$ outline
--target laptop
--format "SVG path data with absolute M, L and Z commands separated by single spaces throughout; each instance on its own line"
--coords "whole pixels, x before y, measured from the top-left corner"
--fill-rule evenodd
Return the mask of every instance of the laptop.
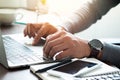
M 38 51 L 40 52 L 36 52 L 29 47 L 24 44 L 23 44 L 18 41 L 17 41 L 11 37 L 9 36 L 2 36 L 1 32 L 1 28 L 0 30 L 0 63 L 5 67 L 9 69 L 18 68 L 25 67 L 29 67 L 31 65 L 36 64 L 40 64 L 44 63 L 53 62 L 53 60 L 44 60 L 42 54 L 43 56 L 42 48 L 44 47 L 40 46 L 35 47 L 31 46 L 31 47 L 40 49 Z M 23 37 L 19 36 L 16 35 L 16 39 L 20 39 L 19 40 L 24 38 L 24 35 Z M 23 39 L 23 41 L 21 40 L 23 43 L 24 41 Z

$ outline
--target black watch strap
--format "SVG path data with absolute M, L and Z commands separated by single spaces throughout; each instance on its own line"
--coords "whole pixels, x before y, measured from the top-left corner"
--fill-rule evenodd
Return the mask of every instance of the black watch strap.
M 93 48 L 93 50 L 92 48 L 89 56 L 90 57 L 98 58 L 97 57 L 100 51 Z

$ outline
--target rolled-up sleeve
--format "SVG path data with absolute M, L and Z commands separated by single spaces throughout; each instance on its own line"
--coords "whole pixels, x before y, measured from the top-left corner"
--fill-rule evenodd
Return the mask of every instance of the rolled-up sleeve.
M 81 31 L 87 28 L 92 24 L 95 23 L 98 19 L 102 19 L 100 18 L 105 14 L 113 7 L 118 4 L 118 0 L 86 0 L 86 1 L 83 5 L 79 5 L 81 6 L 70 14 L 71 15 L 63 16 L 63 21 L 61 25 L 62 26 L 68 31 L 72 33 L 80 32 Z

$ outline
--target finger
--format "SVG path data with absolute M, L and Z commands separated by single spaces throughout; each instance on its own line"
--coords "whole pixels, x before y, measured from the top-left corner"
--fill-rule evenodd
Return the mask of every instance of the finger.
M 48 43 L 49 42 L 60 37 L 61 36 L 59 32 L 57 32 L 55 33 L 50 35 L 46 38 L 46 42 L 43 49 L 45 52 L 46 47 Z
M 48 31 L 43 28 L 45 27 L 42 27 L 42 28 L 38 30 L 38 32 L 35 37 L 33 42 L 33 46 L 34 45 L 38 44 L 42 36 L 43 37 L 47 32 Z
M 26 27 L 23 32 L 24 33 L 24 37 L 28 36 L 27 35 Z
M 31 24 L 28 28 L 28 34 L 30 39 L 32 37 L 31 33 L 32 33 L 31 29 L 32 27 Z
M 68 49 L 68 46 L 63 43 L 59 44 L 55 46 L 54 45 L 50 51 L 49 55 L 52 59 L 54 56 L 54 55 L 58 53 L 67 49 Z
M 42 23 L 37 24 L 39 23 L 35 24 L 28 23 L 25 29 L 24 30 L 24 36 L 27 36 L 28 34 L 28 37 L 35 37 L 35 35 L 41 27 L 42 25 Z
M 57 38 L 61 36 L 61 32 L 57 31 L 59 32 L 57 32 L 53 34 L 52 34 L 46 38 L 46 41 L 50 41 Z
M 34 24 L 36 23 L 30 25 L 30 35 L 29 33 L 30 37 L 35 37 L 35 36 L 41 28 L 42 27 L 42 23 L 37 24 L 39 23 Z
M 72 55 L 71 53 L 71 49 L 67 49 L 63 51 L 57 55 L 56 54 L 56 59 L 60 60 L 61 59 L 68 57 L 73 58 L 74 57 L 72 52 Z
M 27 30 L 29 25 L 31 24 L 27 24 L 26 28 L 24 30 L 24 36 L 27 36 L 28 34 Z
M 30 22 L 27 26 L 27 34 L 30 39 L 30 28 L 31 24 Z
M 30 27 L 33 25 L 30 24 L 27 28 L 28 33 L 30 36 Z
M 62 44 L 64 42 L 60 39 L 62 38 L 57 38 L 57 39 L 50 41 L 47 43 L 44 49 L 44 52 L 48 58 L 49 54 L 49 53 L 53 46 L 55 46 L 59 44 Z
M 43 25 L 43 23 L 36 23 L 31 25 L 35 26 L 34 27 L 37 32 Z
M 30 26 L 30 37 L 35 37 L 36 31 L 35 33 L 35 28 L 32 24 L 32 26 Z

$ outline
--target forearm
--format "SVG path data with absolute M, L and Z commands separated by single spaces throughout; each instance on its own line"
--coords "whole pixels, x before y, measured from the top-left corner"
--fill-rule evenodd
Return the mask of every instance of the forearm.
M 108 12 L 110 8 L 114 6 L 115 5 L 111 5 L 114 3 L 110 0 L 88 0 L 90 1 L 86 1 L 86 3 L 85 3 L 79 7 L 80 8 L 76 10 L 72 13 L 66 17 L 63 17 L 63 21 L 61 25 L 62 26 L 68 31 L 72 33 L 75 33 L 83 30 L 87 28 L 92 24 L 96 22 L 97 20 L 101 18 L 101 16 L 102 16 Z

